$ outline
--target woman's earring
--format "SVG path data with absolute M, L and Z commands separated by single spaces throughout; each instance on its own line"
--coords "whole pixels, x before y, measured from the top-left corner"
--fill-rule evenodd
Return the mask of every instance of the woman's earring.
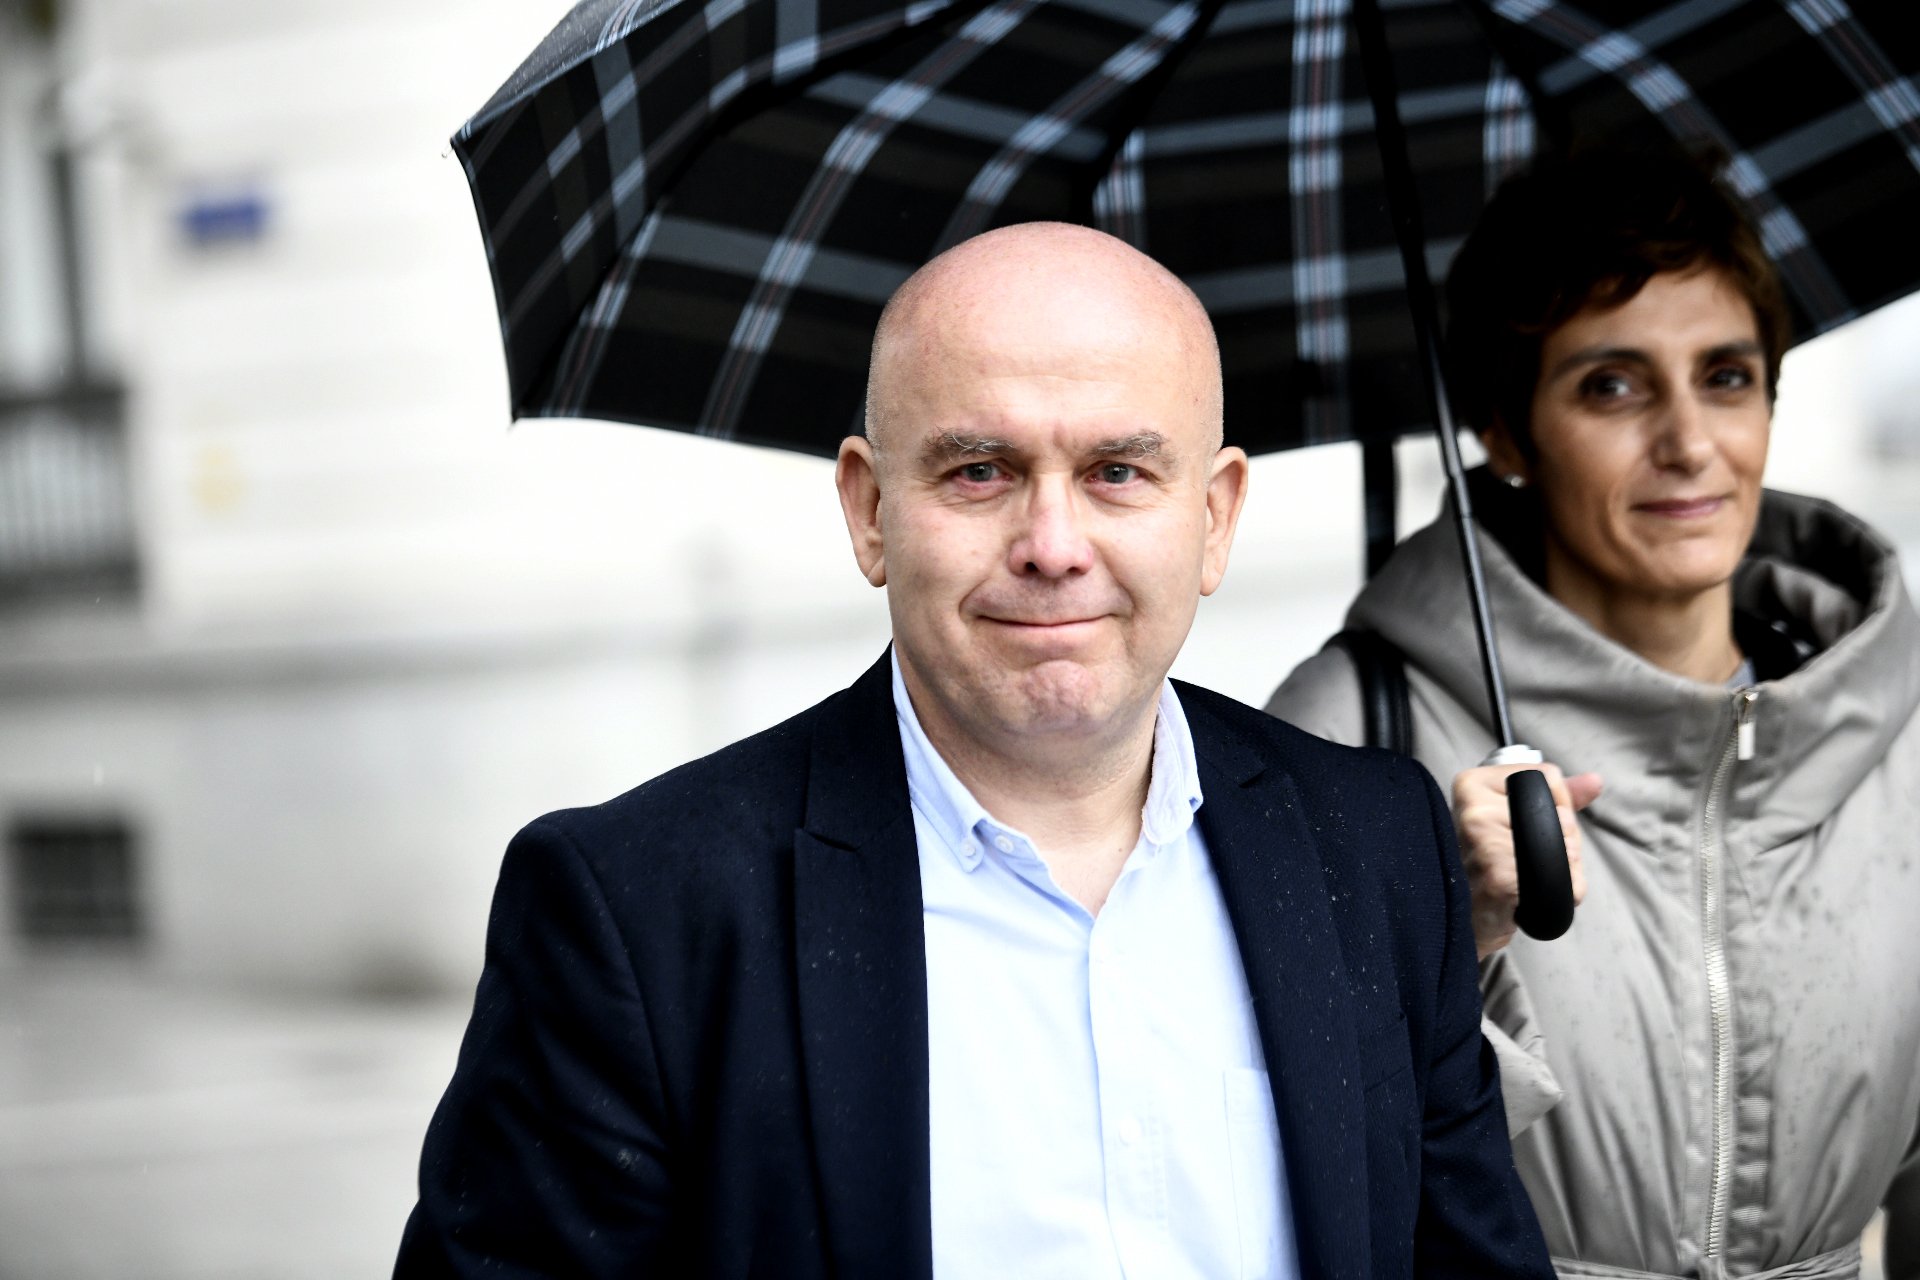
M 1500 477 L 1504 484 L 1513 489 L 1518 490 L 1526 487 L 1527 482 L 1524 477 L 1516 473 L 1507 473 Z

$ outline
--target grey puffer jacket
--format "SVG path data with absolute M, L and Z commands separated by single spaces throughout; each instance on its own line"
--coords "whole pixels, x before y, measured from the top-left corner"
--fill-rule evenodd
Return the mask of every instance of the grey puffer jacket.
M 1768 493 L 1751 550 L 1734 580 L 1740 605 L 1809 631 L 1820 651 L 1791 675 L 1739 691 L 1664 673 L 1596 632 L 1545 594 L 1491 537 L 1482 540 L 1517 732 L 1568 772 L 1599 771 L 1606 789 L 1582 817 L 1589 892 L 1570 933 L 1551 944 L 1520 937 L 1481 968 L 1487 1032 L 1500 1056 L 1517 1161 L 1563 1276 L 1851 1278 L 1859 1269 L 1857 1242 L 1877 1205 L 1888 1207 L 1888 1280 L 1920 1278 L 1920 668 L 1920 627 L 1889 544 L 1827 502 Z M 1444 787 L 1494 747 L 1452 523 L 1443 519 L 1409 539 L 1353 603 L 1347 625 L 1379 631 L 1408 655 L 1416 754 Z M 1357 677 L 1344 653 L 1323 650 L 1286 679 L 1267 709 L 1317 734 L 1353 744 L 1363 737 Z

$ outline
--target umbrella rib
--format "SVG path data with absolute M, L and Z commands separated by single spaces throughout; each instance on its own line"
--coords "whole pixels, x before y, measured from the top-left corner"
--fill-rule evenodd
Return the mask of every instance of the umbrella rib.
M 1543 7 L 1534 0 L 1492 0 L 1497 14 L 1535 31 L 1616 80 L 1680 143 L 1705 139 L 1729 155 L 1728 174 L 1737 192 L 1752 205 L 1765 247 L 1777 264 L 1782 278 L 1817 325 L 1830 317 L 1846 318 L 1852 314 L 1851 304 L 1820 258 L 1811 252 L 1811 238 L 1793 211 L 1775 196 L 1766 176 L 1674 69 L 1646 46 L 1597 21 L 1567 2 Z
M 621 194 L 645 183 L 657 191 L 669 191 L 685 165 L 691 162 L 694 150 L 680 146 L 694 130 L 723 131 L 747 88 L 766 78 L 782 55 L 777 48 L 732 73 L 733 93 L 717 105 L 711 95 L 676 119 L 595 198 L 501 308 L 509 331 L 549 295 L 581 246 L 588 244 L 616 207 Z M 910 38 L 933 16 L 976 8 L 975 0 L 923 0 L 888 16 L 844 27 L 825 37 L 813 37 L 814 57 L 806 74 L 781 82 L 780 88 L 796 96 L 837 71 L 843 59 Z M 668 52 L 683 53 L 712 31 L 700 21 L 688 21 L 623 79 L 635 85 L 664 66 Z M 552 181 L 551 152 L 549 162 L 529 175 L 509 211 L 515 216 L 493 220 L 488 238 L 491 245 L 505 238 Z M 580 139 L 559 144 L 573 151 L 583 150 L 606 128 L 608 95 L 602 95 L 589 117 L 575 126 Z M 558 374 L 554 360 L 545 379 L 515 377 L 515 412 L 534 390 Z M 715 0 L 701 11 L 705 16 L 739 0 Z M 579 307 L 569 332 L 576 332 L 591 305 Z M 518 105 L 523 108 L 533 101 L 534 94 Z M 676 148 L 686 153 L 674 159 Z
M 1076 192 L 1072 205 L 1076 220 L 1095 226 L 1094 204 L 1101 186 L 1118 165 L 1122 152 L 1141 127 L 1159 91 L 1178 70 L 1184 58 L 1209 30 L 1224 6 L 1226 0 L 1203 0 L 1195 19 L 1154 69 L 1139 78 L 1125 95 L 1114 124 L 1106 133 L 1108 144 L 1090 163 L 1087 171 L 1095 177 L 1084 189 L 1084 196 Z M 1125 236 L 1144 251 L 1144 244 Z M 1140 230 L 1144 239 L 1144 221 Z
M 1523 57 L 1514 56 L 1511 46 L 1511 32 L 1516 24 L 1496 17 L 1485 0 L 1462 0 L 1461 7 L 1475 24 L 1497 60 L 1501 70 L 1518 82 L 1525 94 L 1537 124 L 1553 149 L 1564 151 L 1571 145 L 1574 131 L 1560 100 L 1544 90 L 1536 68 Z
M 1839 0 L 1829 0 L 1817 9 L 1807 4 L 1788 4 L 1788 11 L 1797 23 L 1829 50 L 1829 55 L 1854 84 L 1868 108 L 1887 131 L 1903 137 L 1908 160 L 1920 171 L 1920 96 L 1913 79 L 1901 76 L 1883 51 Z
M 710 16 L 720 12 L 723 20 L 738 9 L 738 0 L 715 0 L 701 10 L 700 21 L 687 21 L 620 80 L 619 86 L 597 99 L 595 109 L 550 150 L 545 166 L 531 174 L 495 223 L 497 236 L 506 236 L 546 190 L 552 175 L 569 158 L 560 152 L 578 153 L 605 131 L 608 120 L 638 99 L 638 86 L 658 74 L 671 61 L 686 54 L 695 43 L 714 34 L 716 27 Z M 751 86 L 769 79 L 784 50 L 778 48 L 742 66 L 721 83 L 733 83 L 731 93 L 710 92 L 652 141 L 639 161 L 647 171 L 662 170 L 664 161 L 692 131 L 723 116 L 736 99 Z M 823 65 L 849 49 L 862 49 L 886 35 L 912 31 L 916 27 L 886 16 L 839 29 L 828 38 L 815 37 L 816 54 L 810 71 L 831 72 Z M 811 81 L 794 76 L 779 82 L 802 91 Z M 602 215 L 603 197 L 581 219 Z M 952 6 L 938 4 L 936 12 Z
M 1145 32 L 1105 60 L 1097 70 L 1045 108 L 978 171 L 935 244 L 939 247 L 951 246 L 983 230 L 1021 173 L 1021 163 L 1048 150 L 1071 123 L 1143 78 L 1166 52 L 1177 47 L 1200 15 L 1201 5 L 1195 0 L 1173 6 Z M 1137 74 L 1127 75 L 1131 66 L 1145 64 Z
M 1011 32 L 1041 0 L 1004 0 L 981 9 L 963 24 L 951 42 L 941 45 L 905 75 L 895 79 L 837 134 L 773 245 L 737 321 L 702 413 L 703 434 L 733 434 L 745 395 L 776 332 L 791 293 L 809 265 L 816 227 L 839 210 L 846 194 L 886 137 L 954 76 Z

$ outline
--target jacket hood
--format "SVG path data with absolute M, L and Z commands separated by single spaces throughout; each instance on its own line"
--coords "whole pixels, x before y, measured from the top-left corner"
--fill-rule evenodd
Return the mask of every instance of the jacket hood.
M 1767 490 L 1749 550 L 1735 575 L 1736 603 L 1813 637 L 1819 651 L 1789 677 L 1761 683 L 1751 710 L 1754 756 L 1738 766 L 1728 803 L 1746 844 L 1768 849 L 1820 824 L 1842 803 L 1920 707 L 1920 630 L 1891 545 L 1862 522 L 1823 500 Z M 1587 819 L 1641 845 L 1663 832 L 1687 831 L 1706 778 L 1723 756 L 1736 724 L 1734 691 L 1669 674 L 1597 632 L 1545 593 L 1517 564 L 1514 553 L 1532 554 L 1517 513 L 1524 499 L 1476 477 L 1474 496 L 1481 548 L 1516 734 L 1568 772 L 1601 772 L 1606 787 Z M 1408 539 L 1354 601 L 1346 625 L 1380 632 L 1484 725 L 1492 725 L 1453 519 L 1443 516 Z

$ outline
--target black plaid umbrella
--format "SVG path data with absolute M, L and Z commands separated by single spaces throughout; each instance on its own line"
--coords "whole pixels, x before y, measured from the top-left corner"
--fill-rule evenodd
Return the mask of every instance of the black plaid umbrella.
M 1430 270 L 1447 262 L 1497 182 L 1541 149 L 1601 138 L 1617 146 L 1707 146 L 1722 152 L 1782 277 L 1800 338 L 1814 335 L 1920 286 L 1920 38 L 1911 0 L 870 0 L 583 0 L 454 141 L 475 194 L 500 308 L 514 415 L 609 418 L 828 455 L 859 425 L 869 340 L 883 302 L 928 257 L 989 227 L 1034 220 L 1087 222 L 1137 245 L 1186 279 L 1213 316 L 1225 366 L 1227 439 L 1256 452 L 1356 438 L 1367 447 L 1369 560 L 1392 546 L 1391 440 L 1410 430 L 1440 427 L 1498 733 L 1513 744 L 1465 487 L 1435 355 Z M 1522 927 L 1553 937 L 1572 919 L 1564 854 L 1521 844 Z M 1538 774 L 1530 800 L 1514 777 L 1515 830 L 1559 844 L 1551 798 Z
M 610 418 L 829 455 L 858 422 L 868 342 L 881 304 L 909 272 L 941 249 L 990 226 L 1046 218 L 1091 223 L 1136 244 L 1184 277 L 1210 309 L 1224 350 L 1228 439 L 1256 452 L 1347 439 L 1382 441 L 1431 424 L 1348 0 L 583 0 L 454 141 L 474 190 L 497 290 L 515 415 Z M 1431 264 L 1444 265 L 1497 181 L 1544 146 L 1593 135 L 1624 143 L 1704 142 L 1721 148 L 1779 266 L 1803 338 L 1920 286 L 1920 27 L 1907 0 L 1531 0 L 1381 0 Z

